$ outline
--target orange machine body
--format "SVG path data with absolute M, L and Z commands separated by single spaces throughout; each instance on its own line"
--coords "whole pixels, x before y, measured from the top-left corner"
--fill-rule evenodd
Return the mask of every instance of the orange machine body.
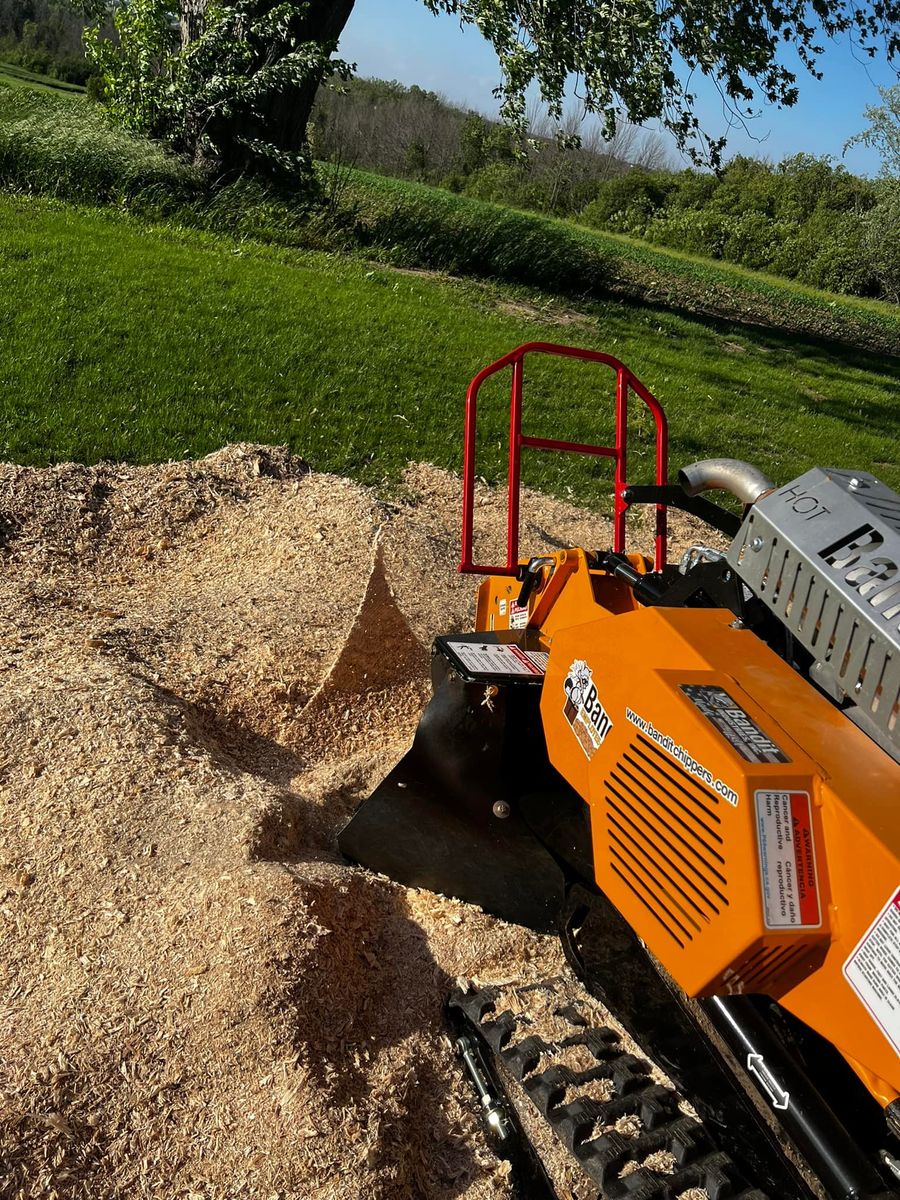
M 836 1046 L 883 1105 L 900 1094 L 900 767 L 730 612 L 719 609 L 643 607 L 627 585 L 591 566 L 581 549 L 553 554 L 525 612 L 514 603 L 520 586 L 508 577 L 487 578 L 478 593 L 477 629 L 530 627 L 549 653 L 540 706 L 550 761 L 589 805 L 596 882 L 689 996 L 758 992 L 772 996 Z

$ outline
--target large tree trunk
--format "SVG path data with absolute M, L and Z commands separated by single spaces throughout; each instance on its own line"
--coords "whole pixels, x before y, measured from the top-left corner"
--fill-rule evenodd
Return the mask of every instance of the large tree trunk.
M 304 152 L 307 146 L 307 129 L 313 105 L 321 80 L 317 75 L 300 86 L 290 86 L 263 101 L 258 113 L 234 118 L 208 130 L 215 144 L 220 168 L 225 176 L 234 176 L 249 170 L 257 174 L 264 170 L 264 164 L 245 143 L 254 140 L 274 145 L 280 151 L 292 154 Z M 333 54 L 354 5 L 354 0 L 309 0 L 303 16 L 296 21 L 292 32 L 299 43 L 314 42 Z M 262 13 L 273 7 L 273 0 L 260 0 L 257 12 Z M 183 0 L 185 9 L 206 0 Z M 274 47 L 268 62 L 280 56 L 279 47 Z M 270 173 L 277 177 L 280 171 L 274 166 Z
M 206 0 L 180 0 L 180 20 L 181 46 L 183 51 L 202 34 L 206 7 Z

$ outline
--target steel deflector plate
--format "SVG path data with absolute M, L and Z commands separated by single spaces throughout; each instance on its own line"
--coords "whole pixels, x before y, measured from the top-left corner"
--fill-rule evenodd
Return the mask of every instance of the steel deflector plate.
M 339 836 L 339 847 L 346 857 L 409 886 L 421 887 L 470 902 L 501 918 L 544 931 L 555 930 L 564 895 L 563 872 L 514 809 L 518 777 L 535 740 L 527 719 L 525 689 L 510 695 L 502 687 L 491 709 L 481 703 L 485 689 L 447 673 L 437 686 L 434 697 L 424 713 L 411 750 L 363 804 Z M 512 812 L 505 820 L 494 816 L 493 805 L 499 800 L 509 803 Z

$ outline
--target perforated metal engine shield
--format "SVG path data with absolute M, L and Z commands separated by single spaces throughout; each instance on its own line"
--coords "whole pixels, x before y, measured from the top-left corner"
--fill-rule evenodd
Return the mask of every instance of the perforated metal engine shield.
M 752 507 L 729 551 L 728 560 L 745 583 L 815 658 L 814 678 L 838 700 L 850 699 L 849 715 L 900 762 L 900 496 L 868 473 L 815 468 L 786 486 L 775 489 Z

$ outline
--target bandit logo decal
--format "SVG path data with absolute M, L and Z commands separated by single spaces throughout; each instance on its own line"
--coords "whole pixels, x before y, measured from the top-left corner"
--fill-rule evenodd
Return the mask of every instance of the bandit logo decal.
M 586 756 L 590 760 L 612 728 L 612 722 L 598 697 L 597 689 L 593 681 L 591 669 L 584 660 L 574 660 L 564 681 L 566 700 L 563 712 Z

